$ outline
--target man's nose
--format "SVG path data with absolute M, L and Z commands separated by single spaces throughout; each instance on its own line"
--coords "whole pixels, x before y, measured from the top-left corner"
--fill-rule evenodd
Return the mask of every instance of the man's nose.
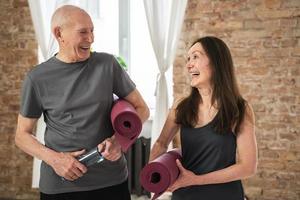
M 93 43 L 94 41 L 94 37 L 93 33 L 90 33 L 87 38 L 88 42 Z

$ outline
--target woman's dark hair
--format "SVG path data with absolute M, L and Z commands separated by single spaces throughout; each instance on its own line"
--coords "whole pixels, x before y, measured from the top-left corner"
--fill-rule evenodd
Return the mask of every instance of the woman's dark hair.
M 236 79 L 235 77 L 233 63 L 230 51 L 226 44 L 221 40 L 215 37 L 203 37 L 195 41 L 192 46 L 197 43 L 201 44 L 209 59 L 212 70 L 212 78 L 213 90 L 211 102 L 213 106 L 216 102 L 218 107 L 218 112 L 212 123 L 215 130 L 220 133 L 226 133 L 230 132 L 234 126 L 234 133 L 237 134 L 238 132 L 245 113 L 246 102 L 241 95 L 238 88 Z M 192 87 L 190 94 L 180 102 L 176 108 L 176 123 L 180 124 L 187 127 L 195 127 L 198 120 L 198 109 L 199 105 L 202 101 L 202 99 L 197 88 Z

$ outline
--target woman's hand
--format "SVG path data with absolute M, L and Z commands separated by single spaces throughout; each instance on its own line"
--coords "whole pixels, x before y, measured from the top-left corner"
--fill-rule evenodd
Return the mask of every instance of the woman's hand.
M 177 166 L 178 167 L 180 172 L 179 176 L 175 182 L 168 188 L 168 191 L 173 192 L 179 188 L 181 188 L 189 186 L 194 185 L 193 180 L 195 179 L 196 175 L 192 172 L 184 168 L 179 160 L 177 158 L 176 162 Z

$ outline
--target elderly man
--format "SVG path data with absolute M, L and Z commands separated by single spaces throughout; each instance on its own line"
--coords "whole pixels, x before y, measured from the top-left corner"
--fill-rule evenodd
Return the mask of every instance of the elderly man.
M 89 15 L 83 9 L 70 5 L 66 5 L 59 8 L 54 12 L 51 23 L 51 29 L 59 45 L 59 52 L 45 62 L 37 66 L 26 75 L 23 86 L 21 106 L 15 140 L 18 147 L 27 153 L 42 160 L 40 184 L 41 199 L 58 199 L 62 200 L 89 199 L 112 199 L 125 200 L 130 199 L 127 183 L 128 172 L 126 166 L 126 161 L 119 145 L 113 136 L 113 131 L 110 121 L 110 111 L 113 101 L 113 94 L 125 99 L 133 105 L 143 122 L 149 117 L 149 109 L 134 84 L 115 58 L 111 54 L 91 52 L 90 48 L 94 40 L 93 29 L 93 24 Z M 75 158 L 98 145 L 106 159 L 102 162 L 87 168 Z M 34 128 L 42 112 L 47 126 L 45 133 L 45 146 L 33 137 Z

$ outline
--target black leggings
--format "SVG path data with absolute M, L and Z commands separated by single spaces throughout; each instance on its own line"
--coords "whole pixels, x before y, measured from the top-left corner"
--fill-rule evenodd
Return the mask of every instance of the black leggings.
M 115 200 L 131 200 L 130 194 L 128 188 L 128 184 L 126 180 L 125 182 L 121 183 L 121 184 L 95 190 L 79 192 L 75 192 L 56 194 L 48 194 L 40 193 L 40 199 L 43 200 L 110 200 L 108 199 Z

